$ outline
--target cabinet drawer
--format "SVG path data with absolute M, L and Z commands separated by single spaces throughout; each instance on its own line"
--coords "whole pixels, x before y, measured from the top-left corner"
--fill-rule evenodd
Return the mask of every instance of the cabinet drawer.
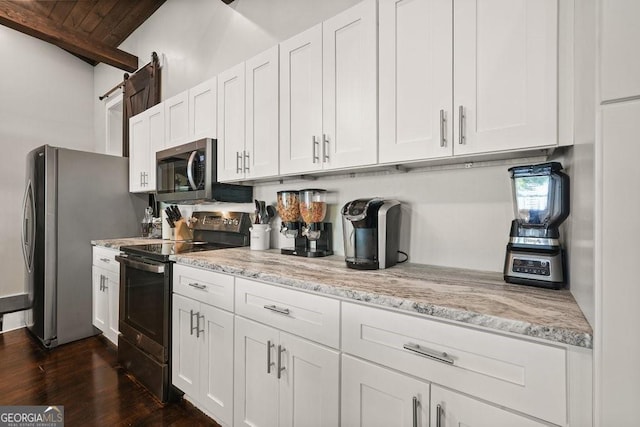
M 267 324 L 274 327 L 335 348 L 339 348 L 339 313 L 340 301 L 295 290 L 291 290 L 245 279 L 236 278 L 236 314 Z
M 119 263 L 115 260 L 115 256 L 120 253 L 118 250 L 94 246 L 93 249 L 93 265 L 115 273 L 119 273 Z
M 416 376 L 421 378 L 564 426 L 567 420 L 566 353 L 566 349 L 526 341 L 395 312 L 343 302 L 342 317 L 342 349 L 346 352 Z
M 233 311 L 233 295 L 234 277 L 232 276 L 178 264 L 175 264 L 173 268 L 173 292 L 228 311 Z

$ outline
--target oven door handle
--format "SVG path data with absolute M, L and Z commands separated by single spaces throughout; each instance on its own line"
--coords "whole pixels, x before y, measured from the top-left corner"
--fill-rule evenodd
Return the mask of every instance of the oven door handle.
M 165 268 L 164 264 L 155 264 L 134 260 L 130 258 L 125 257 L 118 255 L 115 258 L 116 260 L 124 265 L 129 266 L 136 269 L 148 272 L 160 274 L 164 274 Z

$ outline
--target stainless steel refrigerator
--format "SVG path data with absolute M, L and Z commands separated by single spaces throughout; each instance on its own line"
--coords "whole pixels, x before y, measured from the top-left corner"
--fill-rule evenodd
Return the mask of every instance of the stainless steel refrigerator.
M 53 147 L 45 145 L 30 152 L 27 157 L 27 168 L 22 227 L 22 247 L 26 266 L 25 277 L 31 308 L 27 311 L 26 322 L 28 328 L 44 347 L 49 348 L 96 334 L 92 321 L 92 253 L 91 240 L 135 236 L 139 234 L 139 222 L 147 203 L 146 197 L 130 194 L 128 190 L 128 159 L 100 154 Z

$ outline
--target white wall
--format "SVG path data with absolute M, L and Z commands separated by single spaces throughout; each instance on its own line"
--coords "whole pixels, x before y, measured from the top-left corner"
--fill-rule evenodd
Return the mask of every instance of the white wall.
M 0 296 L 23 292 L 24 288 L 23 264 L 20 235 L 25 174 L 25 156 L 30 150 L 45 144 L 94 151 L 92 98 L 93 88 L 93 67 L 57 47 L 17 32 L 0 25 L 0 117 L 0 141 L 3 165 L 0 169 L 0 192 L 3 204 L 2 220 L 0 224 L 0 269 L 2 276 L 0 283 Z

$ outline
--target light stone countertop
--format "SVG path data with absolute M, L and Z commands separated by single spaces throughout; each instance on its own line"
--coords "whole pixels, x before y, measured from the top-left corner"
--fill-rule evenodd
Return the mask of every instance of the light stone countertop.
M 373 304 L 388 308 L 450 320 L 495 330 L 538 338 L 558 343 L 587 348 L 593 347 L 592 329 L 569 290 L 550 290 L 505 283 L 501 273 L 459 269 L 407 263 L 397 265 L 389 269 L 365 271 L 348 269 L 341 255 L 321 258 L 305 258 L 280 254 L 280 250 L 251 251 L 248 247 L 174 255 L 170 258 L 178 263 L 336 297 Z M 126 238 L 91 241 L 93 245 L 117 249 L 126 245 L 162 242 L 158 239 Z
M 566 290 L 551 290 L 519 285 L 505 284 L 501 273 L 449 268 L 407 263 L 398 265 L 388 269 L 367 271 L 348 269 L 343 257 L 305 258 L 280 254 L 280 250 L 252 251 L 247 248 L 230 249 L 174 255 L 172 259 L 179 263 L 266 282 L 377 305 L 498 330 L 586 348 L 592 348 L 592 329 L 570 292 Z

